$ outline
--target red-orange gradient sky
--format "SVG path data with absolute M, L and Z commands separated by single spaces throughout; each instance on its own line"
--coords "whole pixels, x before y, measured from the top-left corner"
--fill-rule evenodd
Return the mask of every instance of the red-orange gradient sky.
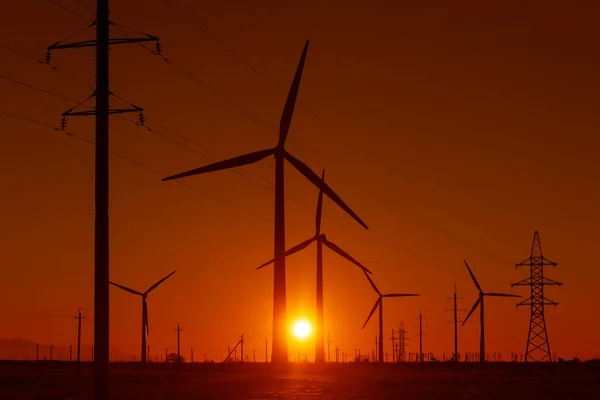
M 477 296 L 461 260 L 468 259 L 485 290 L 511 292 L 510 284 L 528 275 L 513 265 L 528 256 L 534 231 L 539 229 L 545 254 L 560 265 L 547 276 L 565 283 L 564 287 L 547 289 L 547 296 L 561 304 L 546 313 L 552 349 L 560 357 L 595 357 L 599 350 L 600 327 L 597 317 L 600 176 L 598 161 L 599 58 L 598 52 L 600 8 L 592 2 L 542 1 L 447 2 L 443 1 L 266 1 L 227 0 L 215 2 L 175 1 L 170 2 L 279 85 L 288 88 L 305 39 L 312 40 L 287 148 L 317 171 L 327 168 L 327 181 L 370 226 L 368 233 L 326 199 L 323 228 L 327 236 L 371 268 L 382 291 L 417 292 L 421 298 L 387 299 L 385 306 L 386 350 L 392 330 L 403 321 L 413 337 L 411 351 L 417 351 L 416 320 L 420 307 L 427 319 L 424 351 L 452 353 L 452 328 L 445 310 L 455 282 L 468 310 Z M 228 171 L 184 180 L 209 196 L 172 182 L 160 182 L 160 176 L 115 156 L 111 160 L 111 279 L 141 291 L 173 269 L 180 271 L 148 297 L 151 354 L 176 346 L 175 323 L 182 323 L 182 346 L 219 361 L 242 332 L 262 360 L 264 338 L 271 334 L 272 270 L 254 271 L 255 267 L 273 256 L 273 162 L 265 160 L 242 173 L 266 188 Z M 43 315 L 74 315 L 80 306 L 88 317 L 84 322 L 83 343 L 92 342 L 93 299 L 93 147 L 76 138 L 0 114 L 0 169 L 2 176 L 0 252 L 0 337 L 21 337 L 53 344 L 75 344 L 76 320 Z M 148 116 L 225 158 L 273 146 L 277 136 L 138 46 L 130 45 L 111 49 L 111 89 L 122 98 L 144 107 Z M 160 36 L 166 56 L 270 124 L 277 127 L 285 95 L 158 0 L 112 1 L 112 19 L 122 25 Z M 375 347 L 376 319 L 360 329 L 376 297 L 359 270 L 325 250 L 325 327 L 334 345 L 351 354 L 356 347 L 369 352 Z M 30 0 L 0 4 L 0 43 L 43 59 L 47 46 L 86 26 L 86 21 L 44 0 Z M 209 160 L 153 133 L 113 117 L 111 149 L 167 175 L 207 164 Z M 514 299 L 490 299 L 486 303 L 488 352 L 524 352 L 529 316 L 528 308 L 516 308 Z M 75 99 L 86 99 L 91 89 L 43 65 L 0 48 L 0 74 Z M 55 125 L 72 104 L 0 78 L 0 109 Z M 317 190 L 288 165 L 286 170 L 287 208 L 287 244 L 291 246 L 313 235 Z M 141 306 L 139 298 L 111 288 L 111 347 L 139 355 Z M 288 259 L 288 317 L 314 317 L 315 248 Z M 94 78 L 94 52 L 87 49 L 55 51 L 53 63 L 90 83 Z M 478 350 L 478 314 L 460 332 L 461 352 Z M 68 130 L 93 140 L 93 119 L 70 118 Z M 88 17 L 92 14 L 72 0 L 56 1 Z M 312 345 L 290 342 L 290 355 L 306 346 L 312 358 Z M 214 199 L 212 195 L 260 216 L 254 216 Z M 194 151 L 215 158 L 205 150 L 187 142 Z M 512 293 L 528 295 L 526 288 L 515 288 Z M 173 139 L 185 141 L 149 122 Z

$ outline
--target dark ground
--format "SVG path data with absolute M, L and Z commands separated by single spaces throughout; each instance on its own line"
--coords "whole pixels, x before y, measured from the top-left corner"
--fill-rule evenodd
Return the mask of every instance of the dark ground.
M 155 364 L 142 369 L 139 364 L 124 363 L 111 365 L 111 400 L 140 400 L 144 399 L 169 400 L 198 399 L 326 399 L 352 400 L 367 399 L 421 399 L 425 400 L 444 399 L 508 399 L 512 400 L 531 399 L 600 399 L 600 363 L 565 363 L 548 365 L 500 363 L 486 365 L 441 363 L 388 365 L 362 364 L 335 364 L 319 367 L 312 365 L 291 365 L 287 368 L 276 370 L 264 364 L 205 364 L 183 365 L 180 374 L 173 365 Z M 75 399 L 91 399 L 91 364 L 84 365 L 80 379 L 76 377 L 74 365 L 64 362 L 0 362 L 0 400 Z

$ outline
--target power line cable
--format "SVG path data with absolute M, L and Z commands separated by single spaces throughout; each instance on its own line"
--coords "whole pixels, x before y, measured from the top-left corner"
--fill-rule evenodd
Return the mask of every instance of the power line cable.
M 153 50 L 148 48 L 140 43 L 139 45 L 147 51 L 160 58 L 169 65 L 173 67 L 198 84 L 204 88 L 208 90 L 216 96 L 226 101 L 233 107 L 255 121 L 261 123 L 267 127 L 267 129 L 271 130 L 277 133 L 277 129 L 273 127 L 267 122 L 258 117 L 244 108 L 234 101 L 230 99 L 216 89 L 215 89 L 204 81 L 185 69 L 179 65 L 169 60 L 165 57 L 158 54 Z M 376 242 L 391 249 L 401 253 L 407 256 L 426 263 L 439 269 L 440 268 L 448 272 L 450 272 L 440 267 L 435 265 L 424 259 L 421 259 L 407 252 L 400 249 L 396 246 L 390 244 L 375 238 L 371 238 Z M 298 202 L 292 199 L 287 198 L 290 200 L 301 206 L 306 209 L 310 209 L 309 208 Z M 250 180 L 251 181 L 269 190 L 273 190 L 272 188 L 268 188 L 260 183 Z M 52 1 L 48 0 L 52 3 L 62 8 L 66 9 L 67 8 L 56 3 Z M 164 137 L 174 141 L 173 139 L 163 134 L 157 133 Z M 183 147 L 191 150 L 189 147 L 175 141 L 177 143 Z M 223 47 L 226 47 L 215 38 L 213 39 Z M 236 54 L 232 49 L 227 48 L 232 54 Z M 73 13 L 85 19 L 87 18 L 79 14 Z M 269 78 L 265 76 L 267 80 L 274 84 Z M 286 91 L 276 85 L 275 86 L 282 90 L 286 93 Z M 34 59 L 36 58 L 23 54 L 30 58 Z M 202 154 L 195 152 L 204 157 L 209 158 Z M 248 178 L 241 174 L 239 175 L 248 179 Z M 245 62 L 249 66 L 254 69 L 251 65 Z M 241 60 L 244 60 L 239 56 L 237 57 Z M 263 75 L 265 75 L 261 73 L 256 69 L 256 71 Z M 187 140 L 191 141 L 191 139 L 186 138 Z M 170 6 L 170 4 L 164 3 Z M 117 30 L 120 28 L 116 28 Z M 181 136 L 185 138 L 185 136 Z
M 185 183 L 181 183 L 177 182 L 181 185 L 198 192 L 206 196 L 230 206 L 262 220 L 272 223 L 273 220 L 237 205 L 229 201 L 219 197 L 211 193 Z M 0 114 L 4 114 L 13 118 L 18 119 L 39 125 L 53 130 L 59 132 L 63 131 L 61 129 L 48 123 L 42 122 L 32 118 L 19 115 L 2 110 L 0 110 Z M 162 178 L 166 177 L 168 175 L 131 158 L 123 155 L 110 149 L 110 153 L 129 162 L 154 173 L 158 175 Z M 65 134 L 69 136 L 74 137 L 82 141 L 95 146 L 94 142 L 81 136 L 75 134 L 69 131 L 65 131 Z
M 46 0 L 50 3 L 68 12 L 85 20 L 89 20 L 88 18 L 80 13 L 69 8 L 65 6 L 58 2 L 58 0 Z

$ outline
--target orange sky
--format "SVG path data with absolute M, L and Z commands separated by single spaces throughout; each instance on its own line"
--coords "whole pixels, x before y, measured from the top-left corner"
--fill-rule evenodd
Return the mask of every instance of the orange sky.
M 528 256 L 534 229 L 539 230 L 545 255 L 560 265 L 547 276 L 566 284 L 546 291 L 561 306 L 546 313 L 552 351 L 563 357 L 594 357 L 600 350 L 600 327 L 595 319 L 598 270 L 595 265 L 600 219 L 595 207 L 600 200 L 597 109 L 599 105 L 598 6 L 562 1 L 462 2 L 451 7 L 442 1 L 375 1 L 364 4 L 336 1 L 229 1 L 213 2 L 171 1 L 183 12 L 283 88 L 289 86 L 305 39 L 312 40 L 287 149 L 318 172 L 326 167 L 328 182 L 370 227 L 368 233 L 325 199 L 323 232 L 371 269 L 382 291 L 420 292 L 421 298 L 385 299 L 386 352 L 392 327 L 403 321 L 413 337 L 409 352 L 417 351 L 416 320 L 420 307 L 428 320 L 423 350 L 452 354 L 452 331 L 446 302 L 455 281 L 468 310 L 477 294 L 461 261 L 467 258 L 485 291 L 511 291 L 509 284 L 527 277 L 527 270 L 515 270 L 514 264 Z M 151 354 L 176 346 L 175 323 L 182 323 L 182 346 L 219 361 L 242 331 L 262 361 L 265 336 L 271 334 L 272 270 L 254 271 L 254 267 L 273 257 L 273 162 L 267 160 L 247 168 L 263 187 L 228 171 L 190 178 L 185 183 L 264 218 L 260 218 L 173 182 L 161 182 L 158 175 L 117 157 L 111 157 L 111 280 L 142 291 L 173 269 L 180 271 L 148 297 Z M 2 174 L 0 253 L 0 337 L 22 337 L 47 343 L 75 343 L 76 320 L 41 315 L 74 314 L 82 306 L 85 315 L 83 343 L 92 342 L 93 296 L 93 147 L 75 138 L 0 114 L 0 170 Z M 273 146 L 277 136 L 136 45 L 112 47 L 111 89 L 123 99 L 144 107 L 148 116 L 225 158 Z M 125 26 L 160 36 L 166 56 L 271 125 L 277 126 L 285 95 L 159 1 L 112 1 L 112 19 Z M 360 271 L 325 249 L 325 330 L 343 351 L 373 350 L 377 319 L 360 329 L 376 298 Z M 87 22 L 43 0 L 31 0 L 0 5 L 0 43 L 42 58 L 48 45 L 84 27 Z M 110 147 L 115 151 L 167 175 L 207 164 L 209 160 L 155 134 L 113 117 Z M 530 309 L 515 307 L 513 299 L 486 300 L 486 343 L 488 352 L 524 352 Z M 0 48 L 0 74 L 81 101 L 91 90 L 43 65 Z M 0 79 L 0 110 L 58 126 L 61 114 L 73 104 Z M 317 190 L 288 165 L 286 175 L 287 203 L 287 244 L 291 246 L 313 235 Z M 288 318 L 314 317 L 315 247 L 288 260 Z M 139 298 L 111 288 L 111 347 L 139 354 L 141 307 Z M 91 49 L 55 51 L 53 63 L 88 82 L 93 82 L 94 55 Z M 478 351 L 478 314 L 460 332 L 461 352 Z M 93 119 L 70 118 L 68 130 L 93 140 Z M 92 15 L 72 0 L 58 2 L 85 15 Z M 300 348 L 313 346 L 291 342 L 290 357 Z M 216 158 L 205 150 L 188 143 L 195 151 Z M 40 315 L 36 317 L 10 316 L 10 312 Z M 528 296 L 525 287 L 511 292 Z M 149 122 L 172 138 L 184 141 Z

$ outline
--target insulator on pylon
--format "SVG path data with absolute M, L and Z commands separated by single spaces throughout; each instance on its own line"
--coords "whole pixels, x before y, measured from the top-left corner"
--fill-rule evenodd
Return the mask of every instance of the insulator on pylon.
M 145 118 L 142 110 L 141 112 L 140 110 L 139 115 L 138 125 L 143 126 L 145 123 Z
M 51 54 L 50 50 L 47 50 L 46 57 L 45 55 L 45 60 L 46 64 L 49 64 L 51 60 Z
M 160 43 L 161 42 L 157 40 L 155 44 L 155 49 L 157 54 L 160 55 L 162 54 L 162 47 Z
M 66 118 L 64 115 L 61 120 L 61 130 L 64 131 L 66 127 Z

